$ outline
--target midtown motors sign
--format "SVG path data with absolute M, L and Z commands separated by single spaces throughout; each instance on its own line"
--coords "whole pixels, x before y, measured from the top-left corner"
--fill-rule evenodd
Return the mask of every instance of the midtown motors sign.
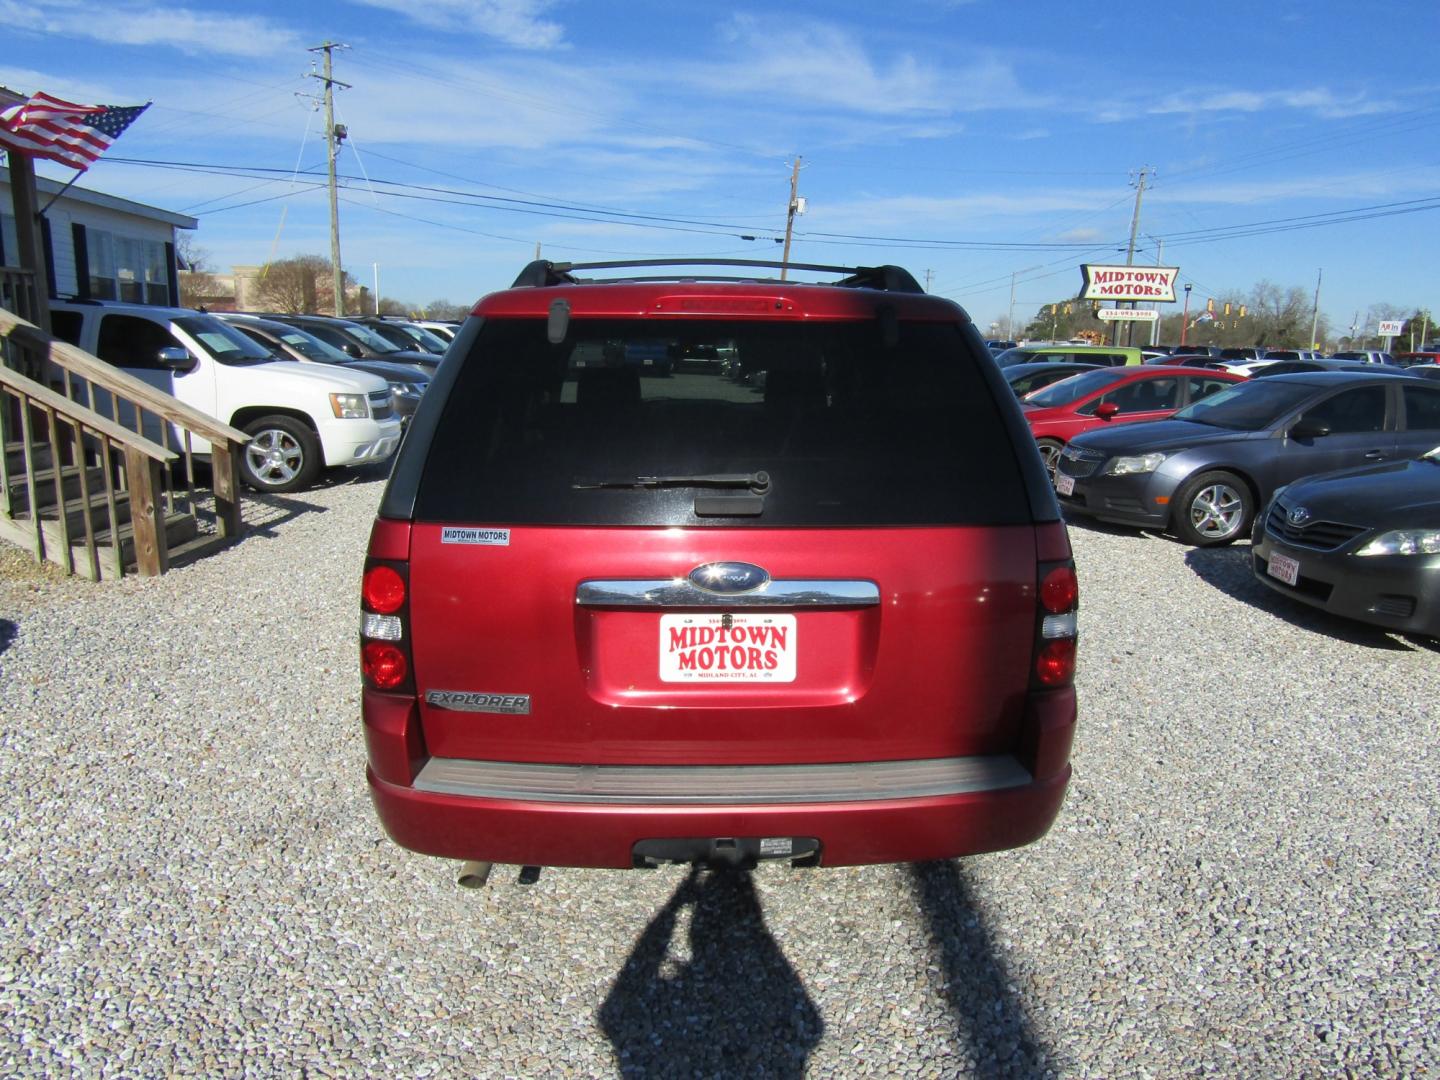
M 1162 267 L 1118 266 L 1083 264 L 1081 268 L 1084 284 L 1081 299 L 1112 300 L 1146 300 L 1156 302 L 1175 302 L 1175 283 L 1179 267 Z

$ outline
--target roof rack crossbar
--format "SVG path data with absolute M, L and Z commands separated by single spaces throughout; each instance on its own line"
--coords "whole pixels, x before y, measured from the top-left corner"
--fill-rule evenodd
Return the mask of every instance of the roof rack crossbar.
M 652 267 L 725 266 L 800 270 L 843 274 L 847 276 L 832 284 L 842 287 L 867 288 L 885 291 L 920 293 L 924 291 L 908 271 L 893 265 L 861 267 L 761 260 L 702 258 L 688 259 L 667 259 L 638 260 L 574 263 L 537 260 L 527 265 L 516 279 L 513 287 L 542 287 L 564 284 L 603 283 L 606 279 L 581 279 L 574 276 L 574 271 Z M 683 278 L 689 280 L 739 281 L 752 279 L 716 277 L 701 278 L 694 275 L 666 275 L 658 277 L 632 278 L 626 280 L 662 281 Z

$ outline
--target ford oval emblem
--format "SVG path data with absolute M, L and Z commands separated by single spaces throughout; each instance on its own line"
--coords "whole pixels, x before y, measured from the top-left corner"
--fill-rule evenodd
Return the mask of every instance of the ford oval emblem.
M 764 586 L 770 579 L 769 573 L 757 565 L 741 562 L 715 562 L 698 566 L 689 573 L 688 579 L 695 586 L 708 592 L 725 594 L 749 592 Z
M 1303 526 L 1312 516 L 1310 511 L 1304 507 L 1295 507 L 1289 511 L 1288 516 L 1289 523 L 1294 526 Z

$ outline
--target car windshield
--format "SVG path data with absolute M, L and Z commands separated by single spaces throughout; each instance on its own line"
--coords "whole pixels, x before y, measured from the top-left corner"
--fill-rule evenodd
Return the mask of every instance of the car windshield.
M 1267 379 L 1236 384 L 1175 413 L 1173 418 L 1234 430 L 1255 431 L 1263 429 L 1292 410 L 1315 392 L 1315 387 L 1309 384 Z
M 368 328 L 360 324 L 349 323 L 344 325 L 343 331 L 379 353 L 387 354 L 403 351 Z
M 425 328 L 410 324 L 398 324 L 398 328 L 406 335 L 416 341 L 424 351 L 442 354 L 448 349 L 448 342 Z
M 1012 348 L 998 354 L 995 358 L 997 366 L 1004 368 L 1020 364 L 1044 361 L 1048 357 L 1044 354 L 1023 348 Z
M 202 346 L 222 365 L 240 366 L 271 362 L 277 359 L 276 355 L 221 320 L 210 315 L 178 316 L 173 323 Z
M 1120 377 L 1122 373 L 1119 369 L 1096 369 L 1063 379 L 1029 395 L 1025 400 L 1027 404 L 1044 408 L 1059 407 L 1073 403 L 1103 388 Z
M 329 363 L 347 363 L 351 358 L 348 354 L 306 332 L 288 327 L 277 335 L 284 343 L 310 360 Z

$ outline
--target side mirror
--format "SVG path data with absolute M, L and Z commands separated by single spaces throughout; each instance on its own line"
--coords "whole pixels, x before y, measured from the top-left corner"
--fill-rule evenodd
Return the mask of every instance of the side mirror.
M 364 358 L 364 353 L 360 346 L 352 342 L 347 342 L 344 346 L 344 351 L 352 357 L 358 359 Z
M 1290 428 L 1289 435 L 1292 439 L 1308 440 L 1327 436 L 1331 432 L 1330 426 L 1318 420 L 1301 418 Z
M 1095 415 L 1102 420 L 1109 421 L 1120 412 L 1119 406 L 1113 402 L 1103 402 L 1096 409 Z
M 163 368 L 182 374 L 192 371 L 196 368 L 197 362 L 187 349 L 176 346 L 161 348 L 157 355 L 158 364 Z

